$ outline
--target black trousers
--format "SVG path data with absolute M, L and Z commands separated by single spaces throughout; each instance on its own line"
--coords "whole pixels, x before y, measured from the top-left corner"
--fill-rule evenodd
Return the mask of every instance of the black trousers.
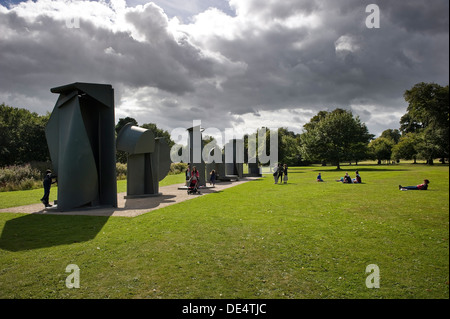
M 44 195 L 42 199 L 41 200 L 46 206 L 49 205 L 49 199 L 50 191 L 50 187 L 44 187 Z

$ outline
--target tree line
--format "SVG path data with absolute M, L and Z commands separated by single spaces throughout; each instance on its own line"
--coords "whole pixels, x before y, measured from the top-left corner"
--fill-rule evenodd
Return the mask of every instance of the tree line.
M 415 85 L 404 93 L 404 99 L 408 103 L 407 112 L 401 117 L 399 129 L 388 129 L 382 132 L 378 138 L 368 132 L 367 127 L 358 116 L 354 117 L 351 111 L 338 108 L 330 112 L 326 111 L 321 111 L 310 119 L 308 123 L 304 124 L 302 133 L 297 134 L 285 128 L 278 129 L 279 161 L 291 166 L 306 165 L 313 163 L 332 164 L 340 168 L 340 163 L 351 162 L 357 163 L 362 160 L 377 160 L 379 164 L 383 162 L 406 160 L 424 159 L 430 166 L 437 157 L 443 164 L 449 157 L 449 85 L 444 87 L 434 83 L 426 83 L 422 82 Z M 265 140 L 269 143 L 268 132 Z
M 434 83 L 422 83 L 415 85 L 404 93 L 405 100 L 408 104 L 407 111 L 401 118 L 398 129 L 387 129 L 377 138 L 369 132 L 365 123 L 350 111 L 338 108 L 332 111 L 321 111 L 311 118 L 309 122 L 303 125 L 302 133 L 295 133 L 284 127 L 278 129 L 278 160 L 291 166 L 306 165 L 313 163 L 332 164 L 340 168 L 340 163 L 361 161 L 366 159 L 378 160 L 378 163 L 401 159 L 410 160 L 424 159 L 429 164 L 433 164 L 433 160 L 438 158 L 442 161 L 449 158 L 449 85 L 443 87 Z M 50 157 L 45 136 L 45 127 L 50 117 L 49 113 L 42 115 L 23 109 L 11 107 L 2 103 L 0 107 L 0 167 L 23 164 L 35 161 L 49 161 Z M 165 137 L 171 148 L 175 144 L 168 131 L 160 129 L 153 123 L 139 125 L 152 131 L 156 137 Z M 127 122 L 138 126 L 138 122 L 130 117 L 120 118 L 116 126 L 116 135 Z M 117 152 L 117 162 L 126 163 L 126 153 Z M 266 129 L 267 150 L 270 142 L 270 130 Z M 244 135 L 244 144 L 247 148 L 248 135 Z M 205 136 L 206 143 L 212 138 Z

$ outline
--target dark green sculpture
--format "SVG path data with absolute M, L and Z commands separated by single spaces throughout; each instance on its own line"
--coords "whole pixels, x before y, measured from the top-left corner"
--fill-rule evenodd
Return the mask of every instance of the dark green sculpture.
M 54 170 L 58 180 L 58 186 L 57 209 L 62 211 L 82 207 L 110 206 L 117 207 L 116 165 L 115 156 L 115 131 L 114 108 L 114 91 L 111 85 L 78 82 L 50 89 L 52 93 L 60 94 L 45 130 L 47 141 Z
M 155 138 L 152 131 L 138 127 L 128 123 L 120 131 L 117 138 L 117 149 L 128 153 L 127 168 L 127 198 L 146 196 L 153 196 L 162 195 L 159 192 L 159 183 L 169 172 L 171 163 L 170 156 L 170 150 L 169 146 L 164 138 Z
M 192 171 L 194 166 L 195 166 L 199 173 L 199 178 L 198 182 L 200 187 L 205 187 L 206 185 L 205 162 L 202 155 L 203 153 L 203 146 L 204 148 L 202 137 L 202 130 L 200 125 L 188 128 L 189 136 L 188 146 L 189 152 L 189 157 L 190 161 L 189 166 L 190 171 Z
M 239 179 L 243 177 L 244 148 L 244 141 L 241 139 L 231 139 L 225 146 L 225 167 L 226 175 L 235 177 Z

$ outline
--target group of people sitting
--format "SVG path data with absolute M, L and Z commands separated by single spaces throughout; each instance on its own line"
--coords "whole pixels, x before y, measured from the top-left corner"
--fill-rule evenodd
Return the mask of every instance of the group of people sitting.
M 277 168 L 273 174 L 275 183 L 276 185 L 280 179 L 281 182 L 287 183 L 288 177 L 288 168 L 286 164 L 279 164 Z M 187 169 L 186 174 L 186 182 L 187 186 L 192 186 L 197 184 L 199 176 L 199 172 L 197 170 L 195 165 L 192 170 Z M 344 176 L 335 182 L 350 183 L 362 183 L 362 180 L 358 170 L 355 172 L 356 176 L 353 180 L 349 175 L 347 171 Z M 427 190 L 430 182 L 428 179 L 425 179 L 423 183 L 415 186 L 405 186 L 399 185 L 399 190 L 405 191 L 406 190 Z M 210 184 L 215 185 L 216 177 L 216 173 L 213 169 L 210 174 Z M 325 182 L 322 178 L 321 173 L 318 173 L 317 182 Z
M 431 182 L 427 179 L 424 179 L 423 183 L 415 186 L 405 186 L 399 185 L 399 190 L 405 191 L 408 190 L 427 190 L 428 188 L 428 184 Z M 348 171 L 343 178 L 342 176 L 339 180 L 336 180 L 336 182 L 349 183 L 360 183 L 362 182 L 361 177 L 358 171 L 356 171 L 356 177 L 353 179 L 349 176 Z M 321 173 L 319 173 L 317 177 L 317 182 L 325 182 L 322 178 Z
M 341 179 L 335 181 L 339 182 L 346 183 L 362 183 L 362 180 L 358 170 L 355 172 L 356 176 L 353 180 L 349 175 L 347 171 L 345 175 L 346 176 L 339 178 Z M 324 180 L 322 178 L 321 173 L 319 173 L 316 180 L 318 181 L 316 182 L 324 182 Z

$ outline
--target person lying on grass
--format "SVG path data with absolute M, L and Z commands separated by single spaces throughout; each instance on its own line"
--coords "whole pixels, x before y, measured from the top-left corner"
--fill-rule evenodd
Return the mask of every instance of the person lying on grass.
M 408 190 L 427 190 L 428 186 L 428 184 L 431 182 L 427 179 L 425 179 L 423 184 L 420 184 L 416 186 L 403 186 L 399 185 L 399 190 L 403 190 L 401 191 Z

